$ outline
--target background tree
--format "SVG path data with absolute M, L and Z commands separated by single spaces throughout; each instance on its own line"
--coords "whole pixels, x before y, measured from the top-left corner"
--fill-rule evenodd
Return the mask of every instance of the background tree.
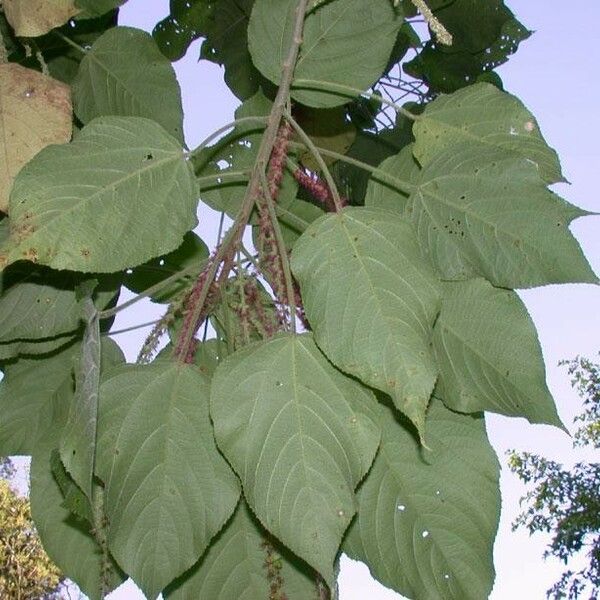
M 15 469 L 10 459 L 2 459 L 0 467 L 0 596 L 7 599 L 32 600 L 57 600 L 62 597 L 64 577 L 48 557 L 43 548 L 31 517 L 29 501 L 19 495 L 12 489 L 8 480 L 14 475 Z
M 531 534 L 542 531 L 552 534 L 552 540 L 544 556 L 555 556 L 566 564 L 580 553 L 585 555 L 586 567 L 576 571 L 569 569 L 565 571 L 560 579 L 548 592 L 548 596 L 557 600 L 563 598 L 572 600 L 586 596 L 591 600 L 596 600 L 600 593 L 600 463 L 579 462 L 571 469 L 566 469 L 561 464 L 532 453 L 518 453 L 513 451 L 510 455 L 509 463 L 511 470 L 532 488 L 522 500 L 526 507 L 514 524 L 515 528 L 521 526 L 527 528 Z M 600 364 L 579 357 L 570 361 L 565 361 L 574 386 L 583 400 L 584 411 L 574 420 L 578 427 L 573 436 L 574 447 L 590 447 L 596 450 L 600 448 Z
M 414 598 L 484 599 L 494 584 L 492 549 L 499 516 L 499 466 L 484 429 L 484 410 L 561 427 L 546 381 L 534 326 L 514 289 L 597 279 L 567 226 L 584 213 L 547 190 L 563 178 L 556 153 L 547 145 L 530 110 L 503 89 L 495 70 L 529 33 L 502 2 L 400 2 L 385 0 L 174 2 L 152 37 L 136 29 L 115 26 L 119 0 L 44 3 L 34 11 L 15 0 L 4 2 L 2 86 L 7 114 L 4 217 L 0 222 L 1 324 L 0 453 L 32 455 L 31 509 L 48 553 L 91 598 L 102 598 L 130 575 L 149 598 L 267 598 L 273 600 L 335 597 L 340 552 L 362 560 L 384 585 Z M 185 146 L 180 90 L 171 64 L 196 37 L 204 37 L 203 56 L 224 66 L 226 82 L 242 102 L 235 119 L 191 150 Z M 146 297 L 165 308 L 134 364 L 128 364 L 111 336 L 113 316 Z M 228 229 L 220 226 L 212 253 L 194 232 L 198 198 L 234 221 Z M 138 295 L 119 303 L 122 287 Z M 243 243 L 250 228 L 254 244 Z

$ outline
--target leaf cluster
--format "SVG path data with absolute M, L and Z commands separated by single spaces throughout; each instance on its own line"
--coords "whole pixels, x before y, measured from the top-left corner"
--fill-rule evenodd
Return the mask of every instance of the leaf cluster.
M 530 489 L 521 501 L 526 507 L 515 520 L 514 528 L 525 527 L 530 533 L 543 532 L 551 534 L 552 540 L 543 556 L 557 556 L 566 566 L 578 553 L 585 553 L 586 566 L 577 571 L 566 569 L 547 594 L 549 598 L 574 600 L 586 596 L 592 600 L 597 597 L 600 587 L 600 463 L 580 462 L 569 469 L 556 462 L 531 453 L 518 453 L 513 451 L 510 455 L 509 464 L 511 469 Z M 560 362 L 568 367 L 572 385 L 583 399 L 584 411 L 574 419 L 578 427 L 573 436 L 574 446 L 598 448 L 598 432 L 600 425 L 600 365 L 586 358 L 578 357 L 570 361 Z
M 8 63 L 0 64 L 1 103 L 7 194 L 0 229 L 0 455 L 31 454 L 31 512 L 49 557 L 92 599 L 103 598 L 130 576 L 149 598 L 334 599 L 341 552 L 364 562 L 380 582 L 410 598 L 486 599 L 494 582 L 492 551 L 500 510 L 499 464 L 485 432 L 484 411 L 562 427 L 549 391 L 535 328 L 515 289 L 571 282 L 598 283 L 569 228 L 570 221 L 586 213 L 547 189 L 563 179 L 557 155 L 547 144 L 533 115 L 518 99 L 480 77 L 512 52 L 501 41 L 514 18 L 500 0 L 490 14 L 483 1 L 435 3 L 423 14 L 434 31 L 445 26 L 457 42 L 444 54 L 414 32 L 407 2 L 344 0 L 175 1 L 153 35 L 114 23 L 117 0 L 46 2 L 43 11 L 28 12 L 21 0 L 3 3 Z M 203 38 L 201 57 L 223 64 L 225 80 L 242 102 L 234 119 L 193 149 L 186 146 L 180 88 L 172 64 L 198 36 Z M 114 315 L 146 298 L 164 308 L 133 365 L 111 337 Z M 209 205 L 223 214 L 212 252 L 193 231 Z M 482 63 L 481 44 L 494 49 L 494 61 Z M 118 303 L 124 287 L 135 297 Z M 225 214 L 234 222 L 224 231 Z
M 15 493 L 4 476 L 0 482 L 0 594 L 6 598 L 21 598 L 25 600 L 58 600 L 62 595 L 64 577 L 55 565 L 49 559 L 42 546 L 31 517 L 29 501 Z

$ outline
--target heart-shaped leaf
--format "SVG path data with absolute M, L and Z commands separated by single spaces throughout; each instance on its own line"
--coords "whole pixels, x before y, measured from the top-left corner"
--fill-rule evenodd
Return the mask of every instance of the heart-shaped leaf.
M 534 326 L 522 301 L 513 291 L 496 289 L 484 280 L 478 279 L 469 281 L 442 284 L 444 293 L 441 312 L 434 328 L 434 348 L 440 369 L 440 376 L 435 394 L 451 409 L 463 412 L 490 411 L 511 416 L 523 416 L 533 423 L 545 423 L 561 426 L 552 397 L 546 385 L 543 357 Z
M 98 434 L 97 473 L 106 484 L 105 508 L 109 521 L 108 542 L 115 559 L 142 589 L 148 598 L 156 598 L 164 587 L 195 563 L 233 512 L 240 496 L 237 479 L 216 448 L 209 416 L 207 379 L 194 368 L 167 361 L 158 361 L 150 365 L 128 365 L 117 370 L 102 383 L 100 390 L 100 411 Z
M 38 533 L 48 555 L 68 578 L 76 583 L 83 592 L 92 600 L 102 600 L 106 593 L 118 587 L 126 578 L 109 556 L 108 562 L 96 540 L 88 523 L 70 512 L 64 505 L 65 500 L 58 482 L 53 473 L 48 454 L 42 454 L 34 457 L 31 465 L 30 498 L 32 515 Z
M 486 435 L 483 415 L 465 416 L 448 411 L 438 400 L 433 400 L 428 414 L 426 434 L 431 451 L 424 449 L 390 409 L 380 407 L 380 423 L 383 430 L 381 447 L 367 479 L 358 493 L 359 513 L 342 547 L 346 553 L 368 565 L 373 576 L 385 585 L 410 598 L 442 598 L 446 600 L 481 600 L 488 597 L 494 581 L 492 549 L 500 514 L 499 464 Z
M 587 213 L 563 200 L 548 190 L 539 175 L 537 165 L 529 160 L 516 157 L 506 150 L 476 144 L 449 147 L 439 153 L 421 172 L 421 181 L 410 198 L 407 207 L 423 251 L 432 261 L 444 279 L 461 279 L 483 276 L 496 286 L 514 289 L 557 283 L 598 281 L 567 226 L 572 220 Z
M 299 57 L 294 69 L 294 78 L 323 81 L 347 85 L 362 89 L 370 87 L 384 71 L 395 43 L 397 34 L 403 22 L 402 16 L 389 0 L 336 0 L 336 2 L 324 2 L 314 8 L 306 17 Z M 248 28 L 248 43 L 253 62 L 262 74 L 276 84 L 280 81 L 281 73 L 292 36 L 292 25 L 295 13 L 296 2 L 289 0 L 255 0 Z M 324 108 L 347 104 L 349 97 L 325 92 L 295 89 L 291 95 L 302 104 L 319 108 Z
M 86 126 L 70 144 L 45 148 L 21 170 L 15 182 L 11 196 L 11 234 L 0 255 L 0 266 L 23 259 L 57 268 L 87 272 L 111 272 L 134 266 L 175 249 L 180 244 L 184 234 L 196 225 L 196 186 L 192 170 L 179 143 L 157 124 L 147 119 L 136 117 L 101 117 Z
M 73 100 L 75 113 L 84 124 L 99 116 L 137 116 L 151 119 L 162 125 L 169 134 L 183 144 L 183 113 L 180 90 L 173 67 L 168 59 L 162 55 L 152 37 L 144 31 L 128 27 L 116 27 L 110 29 L 97 39 L 82 60 L 76 77 L 73 83 Z
M 241 479 L 246 500 L 265 528 L 321 574 L 330 587 L 334 581 L 334 562 L 342 536 L 355 511 L 354 490 L 369 469 L 378 445 L 379 434 L 372 420 L 374 399 L 367 390 L 335 370 L 316 347 L 310 334 L 300 336 L 283 334 L 268 341 L 255 343 L 227 357 L 217 368 L 211 385 L 211 414 L 219 447 Z
M 431 267 L 421 256 L 419 247 L 409 224 L 388 210 L 348 207 L 341 212 L 320 218 L 311 225 L 296 243 L 292 255 L 292 269 L 300 284 L 305 311 L 314 333 L 317 344 L 335 365 L 366 383 L 391 395 L 396 405 L 423 432 L 425 413 L 437 375 L 437 368 L 430 346 L 432 327 L 439 308 L 440 294 L 439 285 Z
M 423 113 L 415 123 L 413 130 L 415 137 L 414 154 L 422 165 L 428 164 L 439 151 L 457 144 L 478 144 L 501 148 L 532 161 L 538 166 L 540 176 L 548 183 L 563 181 L 560 164 L 556 152 L 547 145 L 533 116 L 520 100 L 488 83 L 479 83 L 458 91 L 450 95 L 442 95 L 428 105 Z
M 241 502 L 232 518 L 197 564 L 165 591 L 164 596 L 170 600 L 186 600 L 191 598 L 217 600 L 246 600 L 267 599 L 275 592 L 285 593 L 287 600 L 306 600 L 316 596 L 317 591 L 315 574 L 288 551 L 282 545 L 271 539 L 267 532 L 262 528 L 245 503 Z M 283 581 L 278 583 L 278 576 Z

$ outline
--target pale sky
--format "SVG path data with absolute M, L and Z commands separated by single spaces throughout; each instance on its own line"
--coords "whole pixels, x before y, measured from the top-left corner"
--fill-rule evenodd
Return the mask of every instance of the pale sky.
M 600 22 L 600 4 L 589 0 L 571 0 L 568 4 L 558 0 L 508 0 L 507 4 L 525 25 L 536 32 L 500 71 L 508 91 L 516 94 L 534 113 L 548 142 L 557 149 L 562 161 L 564 172 L 571 185 L 560 185 L 553 188 L 569 201 L 591 211 L 600 212 L 600 202 L 594 178 L 600 165 L 600 120 L 596 114 L 600 105 L 600 88 L 594 68 L 600 58 L 597 41 Z M 525 531 L 511 532 L 510 524 L 518 512 L 518 500 L 524 491 L 519 482 L 506 468 L 505 450 L 512 448 L 542 453 L 551 458 L 568 463 L 591 457 L 590 453 L 573 453 L 569 437 L 547 426 L 532 426 L 523 420 L 492 416 L 487 419 L 490 437 L 503 466 L 502 483 L 503 508 L 499 534 L 495 546 L 496 584 L 490 598 L 494 600 L 543 600 L 546 590 L 560 575 L 561 565 L 553 561 L 543 562 L 542 555 L 546 541 L 543 536 L 529 537 Z M 558 360 L 580 354 L 593 358 L 600 348 L 600 288 L 589 285 L 565 285 L 530 290 L 521 294 L 537 326 L 546 362 L 548 382 L 563 421 L 569 426 L 582 405 L 570 388 L 565 371 L 556 367 Z M 231 120 L 237 101 L 224 86 L 221 69 L 209 63 L 196 61 L 200 47 L 197 41 L 184 59 L 175 64 L 183 94 L 186 140 L 191 148 L 217 128 Z M 343 559 L 340 580 L 340 600 L 399 600 L 401 596 L 382 587 L 370 577 L 365 566 Z M 168 13 L 169 0 L 131 0 L 121 9 L 121 23 L 151 30 L 155 23 Z M 600 218 L 590 217 L 575 222 L 572 228 L 596 272 L 600 274 Z M 150 320 L 161 313 L 159 308 L 146 306 L 121 313 L 114 329 Z M 199 214 L 201 223 L 199 233 L 208 244 L 214 243 L 214 223 L 203 206 Z M 144 597 L 129 582 L 109 596 L 110 600 L 136 600 Z M 132 361 L 147 332 L 143 330 L 128 338 L 134 340 L 124 350 Z

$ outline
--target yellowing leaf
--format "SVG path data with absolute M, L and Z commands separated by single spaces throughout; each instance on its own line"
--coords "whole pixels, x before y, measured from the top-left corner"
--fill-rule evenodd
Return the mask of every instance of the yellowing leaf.
M 75 6 L 74 0 L 3 0 L 3 9 L 7 19 L 18 37 L 38 37 L 65 23 L 72 17 L 79 13 L 80 9 Z
M 0 211 L 7 212 L 9 194 L 14 178 L 23 165 L 47 145 L 67 142 L 71 138 L 72 126 L 72 110 L 69 86 L 36 71 L 12 63 L 0 65 L 0 138 L 1 152 L 4 159 L 0 164 Z

